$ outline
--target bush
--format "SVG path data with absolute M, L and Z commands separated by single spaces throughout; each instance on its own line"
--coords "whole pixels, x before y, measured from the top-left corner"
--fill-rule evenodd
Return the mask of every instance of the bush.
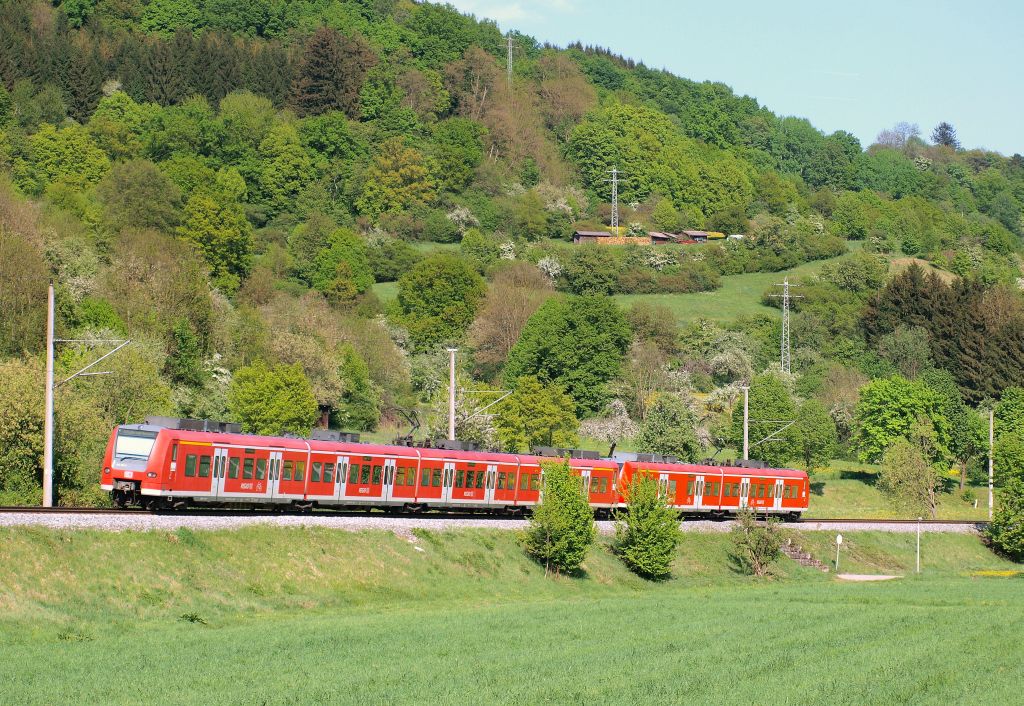
M 994 549 L 1016 561 L 1024 561 L 1024 481 L 1014 478 L 1008 482 L 1000 496 L 1000 503 L 985 533 L 986 538 Z
M 596 536 L 592 512 L 581 491 L 580 478 L 571 474 L 567 461 L 559 464 L 545 465 L 542 502 L 535 507 L 528 527 L 522 537 L 523 546 L 528 553 L 545 566 L 545 575 L 552 570 L 556 573 L 573 573 L 578 570 Z
M 777 560 L 784 538 L 777 518 L 766 516 L 764 523 L 758 523 L 755 513 L 745 508 L 738 513 L 736 523 L 731 532 L 736 558 L 745 572 L 757 576 L 765 576 L 771 564 Z
M 659 579 L 669 576 L 676 549 L 681 538 L 678 513 L 672 509 L 658 491 L 658 481 L 652 476 L 645 474 L 635 475 L 625 493 L 629 506 L 629 512 L 617 518 L 614 551 L 631 571 L 644 578 Z

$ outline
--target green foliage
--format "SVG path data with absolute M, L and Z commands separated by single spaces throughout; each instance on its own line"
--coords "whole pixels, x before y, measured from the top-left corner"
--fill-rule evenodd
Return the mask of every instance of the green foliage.
M 674 456 L 682 462 L 692 462 L 699 459 L 702 449 L 695 432 L 697 421 L 695 413 L 684 401 L 671 394 L 660 393 L 648 409 L 635 440 L 637 451 Z
M 192 30 L 200 23 L 202 16 L 198 4 L 189 0 L 151 0 L 144 8 L 141 18 L 141 28 L 148 32 L 169 36 L 179 29 Z
M 504 376 L 508 385 L 523 375 L 534 375 L 543 382 L 559 385 L 573 398 L 579 416 L 598 413 L 608 400 L 607 383 L 616 376 L 630 341 L 630 330 L 624 314 L 612 300 L 606 297 L 565 297 L 548 300 L 530 318 L 509 354 Z
M 900 376 L 874 380 L 861 389 L 855 413 L 856 427 L 854 442 L 861 460 L 867 462 L 879 462 L 888 449 L 900 439 L 906 439 L 919 419 L 927 419 L 935 433 L 935 450 L 937 457 L 928 461 L 939 460 L 945 454 L 948 447 L 949 433 L 948 421 L 945 416 L 942 397 L 922 382 L 910 381 Z
M 252 243 L 252 227 L 239 204 L 223 195 L 198 190 L 190 197 L 185 205 L 182 222 L 177 231 L 182 238 L 195 244 L 211 267 L 211 273 L 217 285 L 231 293 L 236 290 L 241 278 L 249 271 Z
M 153 228 L 164 231 L 172 231 L 180 220 L 181 193 L 177 186 L 152 163 L 146 160 L 134 160 L 116 164 L 97 186 L 97 194 L 103 202 L 105 220 L 116 230 L 127 228 Z
M 553 570 L 556 574 L 565 573 L 572 574 L 578 571 L 596 537 L 592 512 L 581 490 L 581 479 L 573 474 L 568 462 L 545 464 L 543 471 L 543 489 L 541 502 L 535 506 L 527 528 L 521 537 L 526 552 L 545 566 L 545 574 Z
M 348 37 L 331 28 L 321 27 L 312 34 L 306 43 L 291 91 L 291 103 L 300 116 L 317 115 L 333 110 L 342 110 L 350 117 L 358 117 L 359 107 L 359 91 L 366 73 L 376 62 L 377 58 L 363 40 L 357 35 Z
M 380 419 L 381 400 L 379 391 L 370 378 L 369 368 L 366 362 L 352 346 L 346 344 L 340 353 L 341 361 L 339 371 L 343 384 L 343 390 L 339 404 L 332 416 L 340 428 L 351 430 L 374 430 Z
M 825 407 L 820 401 L 812 399 L 801 404 L 796 416 L 795 431 L 795 444 L 797 456 L 803 461 L 805 469 L 809 472 L 826 465 L 834 458 L 838 448 L 838 436 L 835 422 Z
M 203 384 L 205 377 L 201 342 L 192 325 L 187 319 L 180 319 L 173 329 L 165 368 L 165 372 L 172 381 L 186 386 L 197 387 Z
M 498 405 L 494 423 L 497 436 L 505 450 L 511 452 L 528 451 L 536 446 L 570 447 L 576 444 L 578 423 L 573 410 L 575 406 L 572 399 L 559 386 L 552 384 L 544 385 L 534 376 L 522 376 L 517 379 L 512 394 Z
M 84 127 L 72 125 L 59 129 L 45 123 L 29 140 L 32 167 L 35 180 L 19 179 L 19 186 L 30 193 L 39 193 L 47 186 L 58 183 L 80 190 L 98 182 L 111 167 L 106 155 L 95 143 Z
M 779 526 L 779 518 L 766 516 L 764 522 L 759 523 L 754 512 L 748 509 L 742 509 L 737 513 L 735 523 L 730 533 L 732 538 L 736 560 L 747 573 L 760 577 L 767 576 L 771 565 L 779 558 L 779 551 L 785 540 L 783 533 Z
M 751 381 L 749 393 L 749 430 L 750 456 L 765 461 L 769 466 L 781 467 L 797 456 L 796 431 L 793 426 L 779 432 L 788 421 L 796 419 L 796 408 L 789 391 L 780 378 L 773 374 L 766 374 L 756 377 Z M 731 423 L 728 439 L 734 448 L 741 449 L 743 437 L 743 400 L 741 395 L 732 410 Z M 770 436 L 775 440 L 758 443 Z
M 937 506 L 937 495 L 941 486 L 940 476 L 935 464 L 931 460 L 932 453 L 930 448 L 932 432 L 926 424 L 917 424 L 912 432 L 913 439 L 897 438 L 883 455 L 878 482 L 879 489 L 888 494 L 896 506 L 913 514 L 927 514 L 934 520 Z
M 400 239 L 388 237 L 372 238 L 367 247 L 367 258 L 370 270 L 377 282 L 390 282 L 395 281 L 405 272 L 412 268 L 422 257 L 412 245 Z
M 299 364 L 268 366 L 260 360 L 251 365 L 241 368 L 235 372 L 228 394 L 230 410 L 233 416 L 241 422 L 244 432 L 275 436 L 285 430 L 307 436 L 317 418 L 317 404 L 309 381 Z
M 386 142 L 381 146 L 372 166 L 366 171 L 362 193 L 356 201 L 356 205 L 361 213 L 371 216 L 377 216 L 388 212 L 430 205 L 436 197 L 436 187 L 431 168 L 427 161 L 417 149 L 405 145 L 401 140 L 396 138 Z
M 678 513 L 669 506 L 667 500 L 659 492 L 657 479 L 650 474 L 639 473 L 634 476 L 624 494 L 629 506 L 628 511 L 617 518 L 614 551 L 631 571 L 647 579 L 663 579 L 670 575 L 677 547 L 682 538 Z
M 418 351 L 424 350 L 455 339 L 462 335 L 473 321 L 478 306 L 486 291 L 486 287 L 481 277 L 468 265 L 458 258 L 448 255 L 435 255 L 419 262 L 398 279 L 399 292 L 396 301 L 398 309 L 398 321 L 408 329 Z
M 994 445 L 993 452 L 993 468 L 997 482 L 1004 484 L 1014 479 L 1024 480 L 1024 431 L 1018 428 L 1000 434 Z
M 312 286 L 325 293 L 333 286 L 337 286 L 339 276 L 350 281 L 354 292 L 360 294 L 366 291 L 374 282 L 373 274 L 370 270 L 366 244 L 357 234 L 345 227 L 336 230 L 329 236 L 326 249 L 320 250 L 316 257 L 312 272 Z
M 1024 561 L 1024 480 L 1015 478 L 1009 482 L 1000 495 L 1000 501 L 985 532 L 986 538 L 997 551 L 1016 561 Z

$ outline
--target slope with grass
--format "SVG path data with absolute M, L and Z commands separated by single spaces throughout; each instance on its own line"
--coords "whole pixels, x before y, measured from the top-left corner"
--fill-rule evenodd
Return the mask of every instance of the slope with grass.
M 252 527 L 235 532 L 107 533 L 21 529 L 0 531 L 0 638 L 7 648 L 0 664 L 0 699 L 5 703 L 110 702 L 184 703 L 649 702 L 948 703 L 958 701 L 1006 703 L 1017 697 L 1021 675 L 1015 627 L 1024 617 L 1017 578 L 973 579 L 960 575 L 973 569 L 1012 569 L 969 536 L 929 537 L 929 559 L 923 577 L 884 585 L 844 585 L 783 559 L 771 579 L 754 581 L 735 572 L 726 535 L 687 535 L 672 580 L 652 584 L 633 577 L 602 547 L 591 551 L 581 576 L 544 579 L 542 569 L 525 558 L 511 533 L 474 531 L 399 537 L 389 534 Z M 906 538 L 879 534 L 851 540 L 851 568 L 901 570 L 906 566 Z M 799 540 L 827 554 L 829 534 L 810 533 Z

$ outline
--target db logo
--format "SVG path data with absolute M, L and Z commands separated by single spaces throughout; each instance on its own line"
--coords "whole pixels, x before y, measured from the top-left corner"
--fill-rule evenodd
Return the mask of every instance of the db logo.
M 257 491 L 261 491 L 263 490 L 263 486 L 262 482 L 258 482 L 256 486 Z

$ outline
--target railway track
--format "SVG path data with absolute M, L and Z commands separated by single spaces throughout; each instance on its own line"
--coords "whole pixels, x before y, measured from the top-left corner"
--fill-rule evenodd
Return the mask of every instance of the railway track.
M 0 506 L 0 515 L 18 513 L 64 515 L 112 515 L 119 516 L 142 515 L 181 517 L 266 517 L 289 516 L 312 517 L 373 517 L 379 519 L 398 518 L 407 519 L 450 519 L 501 520 L 516 519 L 506 515 L 471 512 L 455 512 L 433 511 L 418 514 L 408 513 L 391 513 L 376 511 L 317 509 L 312 511 L 266 508 L 251 509 L 229 508 L 190 508 L 182 510 L 150 510 L 135 508 L 125 509 L 78 507 L 62 507 Z M 983 526 L 988 524 L 988 520 L 954 520 L 867 518 L 824 518 L 807 517 L 797 520 L 785 520 L 786 525 L 917 525 L 938 525 Z M 708 521 L 708 517 L 696 516 L 686 516 L 683 521 Z

